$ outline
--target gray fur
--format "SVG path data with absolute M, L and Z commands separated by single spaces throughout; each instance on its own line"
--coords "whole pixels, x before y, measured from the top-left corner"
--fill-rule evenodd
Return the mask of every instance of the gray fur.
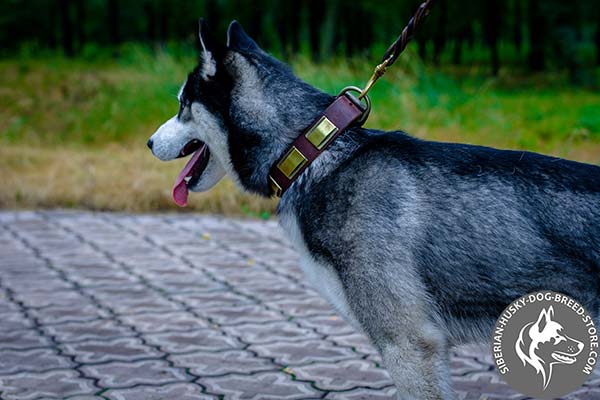
M 353 127 L 342 135 L 302 175 L 283 196 L 278 207 L 279 220 L 302 257 L 301 265 L 308 279 L 350 322 L 366 333 L 380 352 L 402 399 L 451 399 L 447 352 L 453 344 L 489 340 L 494 321 L 511 301 L 524 294 L 542 289 L 562 292 L 577 299 L 593 316 L 598 317 L 600 280 L 600 168 L 526 152 L 511 152 L 475 146 L 431 142 L 415 139 L 401 132 L 383 132 Z M 225 101 L 206 92 L 190 101 L 204 104 L 222 127 L 200 135 L 211 150 L 243 189 L 269 196 L 268 170 L 289 145 L 333 99 L 298 79 L 282 64 L 265 53 L 235 23 L 229 28 L 227 49 L 215 49 L 217 69 L 215 77 L 229 93 Z M 180 142 L 173 141 L 174 153 L 179 151 Z

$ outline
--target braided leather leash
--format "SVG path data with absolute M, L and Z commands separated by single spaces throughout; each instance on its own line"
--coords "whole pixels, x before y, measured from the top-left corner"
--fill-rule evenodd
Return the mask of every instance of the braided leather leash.
M 421 3 L 414 15 L 398 37 L 388 48 L 385 53 L 380 64 L 376 66 L 373 74 L 360 94 L 359 99 L 365 97 L 376 81 L 386 72 L 387 68 L 393 64 L 406 47 L 409 42 L 413 39 L 415 31 L 422 25 L 429 13 L 431 7 L 434 3 L 435 0 L 426 0 L 425 2 Z
M 351 86 L 343 89 L 332 104 L 298 137 L 294 141 L 279 160 L 272 166 L 268 178 L 272 194 L 279 197 L 283 194 L 311 163 L 341 134 L 351 126 L 361 126 L 367 119 L 371 109 L 371 103 L 367 94 L 374 84 L 396 60 L 413 37 L 415 31 L 421 26 L 428 15 L 434 0 L 426 0 L 419 7 L 399 36 L 386 51 L 381 62 L 375 69 L 364 89 Z M 357 98 L 351 92 L 358 93 Z

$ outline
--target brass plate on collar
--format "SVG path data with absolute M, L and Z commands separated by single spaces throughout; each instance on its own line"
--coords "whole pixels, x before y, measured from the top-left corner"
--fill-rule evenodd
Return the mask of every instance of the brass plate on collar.
M 273 177 L 269 175 L 269 180 L 271 189 L 276 197 L 281 197 L 282 193 L 282 189 L 278 183 L 277 183 Z
M 332 135 L 336 133 L 339 129 L 324 115 L 311 130 L 305 134 L 306 137 L 310 143 L 318 149 L 322 149 L 327 142 L 328 142 Z
M 294 146 L 293 146 L 284 157 L 282 161 L 277 165 L 278 169 L 289 179 L 293 178 L 301 167 L 308 161 L 306 157 Z

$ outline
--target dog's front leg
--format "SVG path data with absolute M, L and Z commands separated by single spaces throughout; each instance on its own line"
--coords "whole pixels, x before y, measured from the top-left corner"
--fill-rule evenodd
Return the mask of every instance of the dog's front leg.
M 450 382 L 449 369 L 449 357 L 447 341 L 442 329 L 436 325 L 423 293 L 416 282 L 411 282 L 406 274 L 403 279 L 385 274 L 385 267 L 365 268 L 363 263 L 362 268 L 353 270 L 349 267 L 341 273 L 349 306 L 358 322 L 382 356 L 383 362 L 398 390 L 398 398 L 404 400 L 447 400 L 453 398 Z
M 396 336 L 392 338 L 373 338 L 373 342 L 380 352 L 385 366 L 393 380 L 398 392 L 398 400 L 447 400 L 453 398 L 448 371 L 448 354 L 443 345 L 441 349 L 437 343 L 415 340 L 406 336 Z

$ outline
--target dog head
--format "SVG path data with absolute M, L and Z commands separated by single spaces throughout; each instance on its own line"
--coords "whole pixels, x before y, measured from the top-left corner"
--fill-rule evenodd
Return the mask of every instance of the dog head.
M 266 196 L 270 195 L 268 176 L 270 167 L 293 140 L 332 100 L 331 96 L 325 94 L 303 82 L 291 73 L 289 68 L 262 50 L 244 31 L 240 24 L 235 21 L 229 25 L 226 45 L 215 40 L 208 30 L 205 22 L 201 20 L 199 37 L 202 47 L 199 64 L 188 76 L 179 93 L 179 111 L 153 134 L 148 142 L 154 156 L 165 161 L 194 154 L 175 182 L 174 197 L 178 204 L 184 205 L 187 199 L 187 191 L 202 191 L 211 189 L 226 173 L 244 189 Z
M 576 362 L 576 357 L 582 350 L 584 346 L 582 342 L 571 337 L 566 334 L 563 326 L 554 319 L 554 310 L 551 305 L 548 309 L 542 309 L 536 321 L 525 325 L 521 330 L 516 345 L 516 352 L 524 365 L 528 364 L 535 368 L 537 372 L 541 374 L 543 378 L 544 390 L 548 385 L 551 378 L 553 366 L 557 364 L 572 364 Z

